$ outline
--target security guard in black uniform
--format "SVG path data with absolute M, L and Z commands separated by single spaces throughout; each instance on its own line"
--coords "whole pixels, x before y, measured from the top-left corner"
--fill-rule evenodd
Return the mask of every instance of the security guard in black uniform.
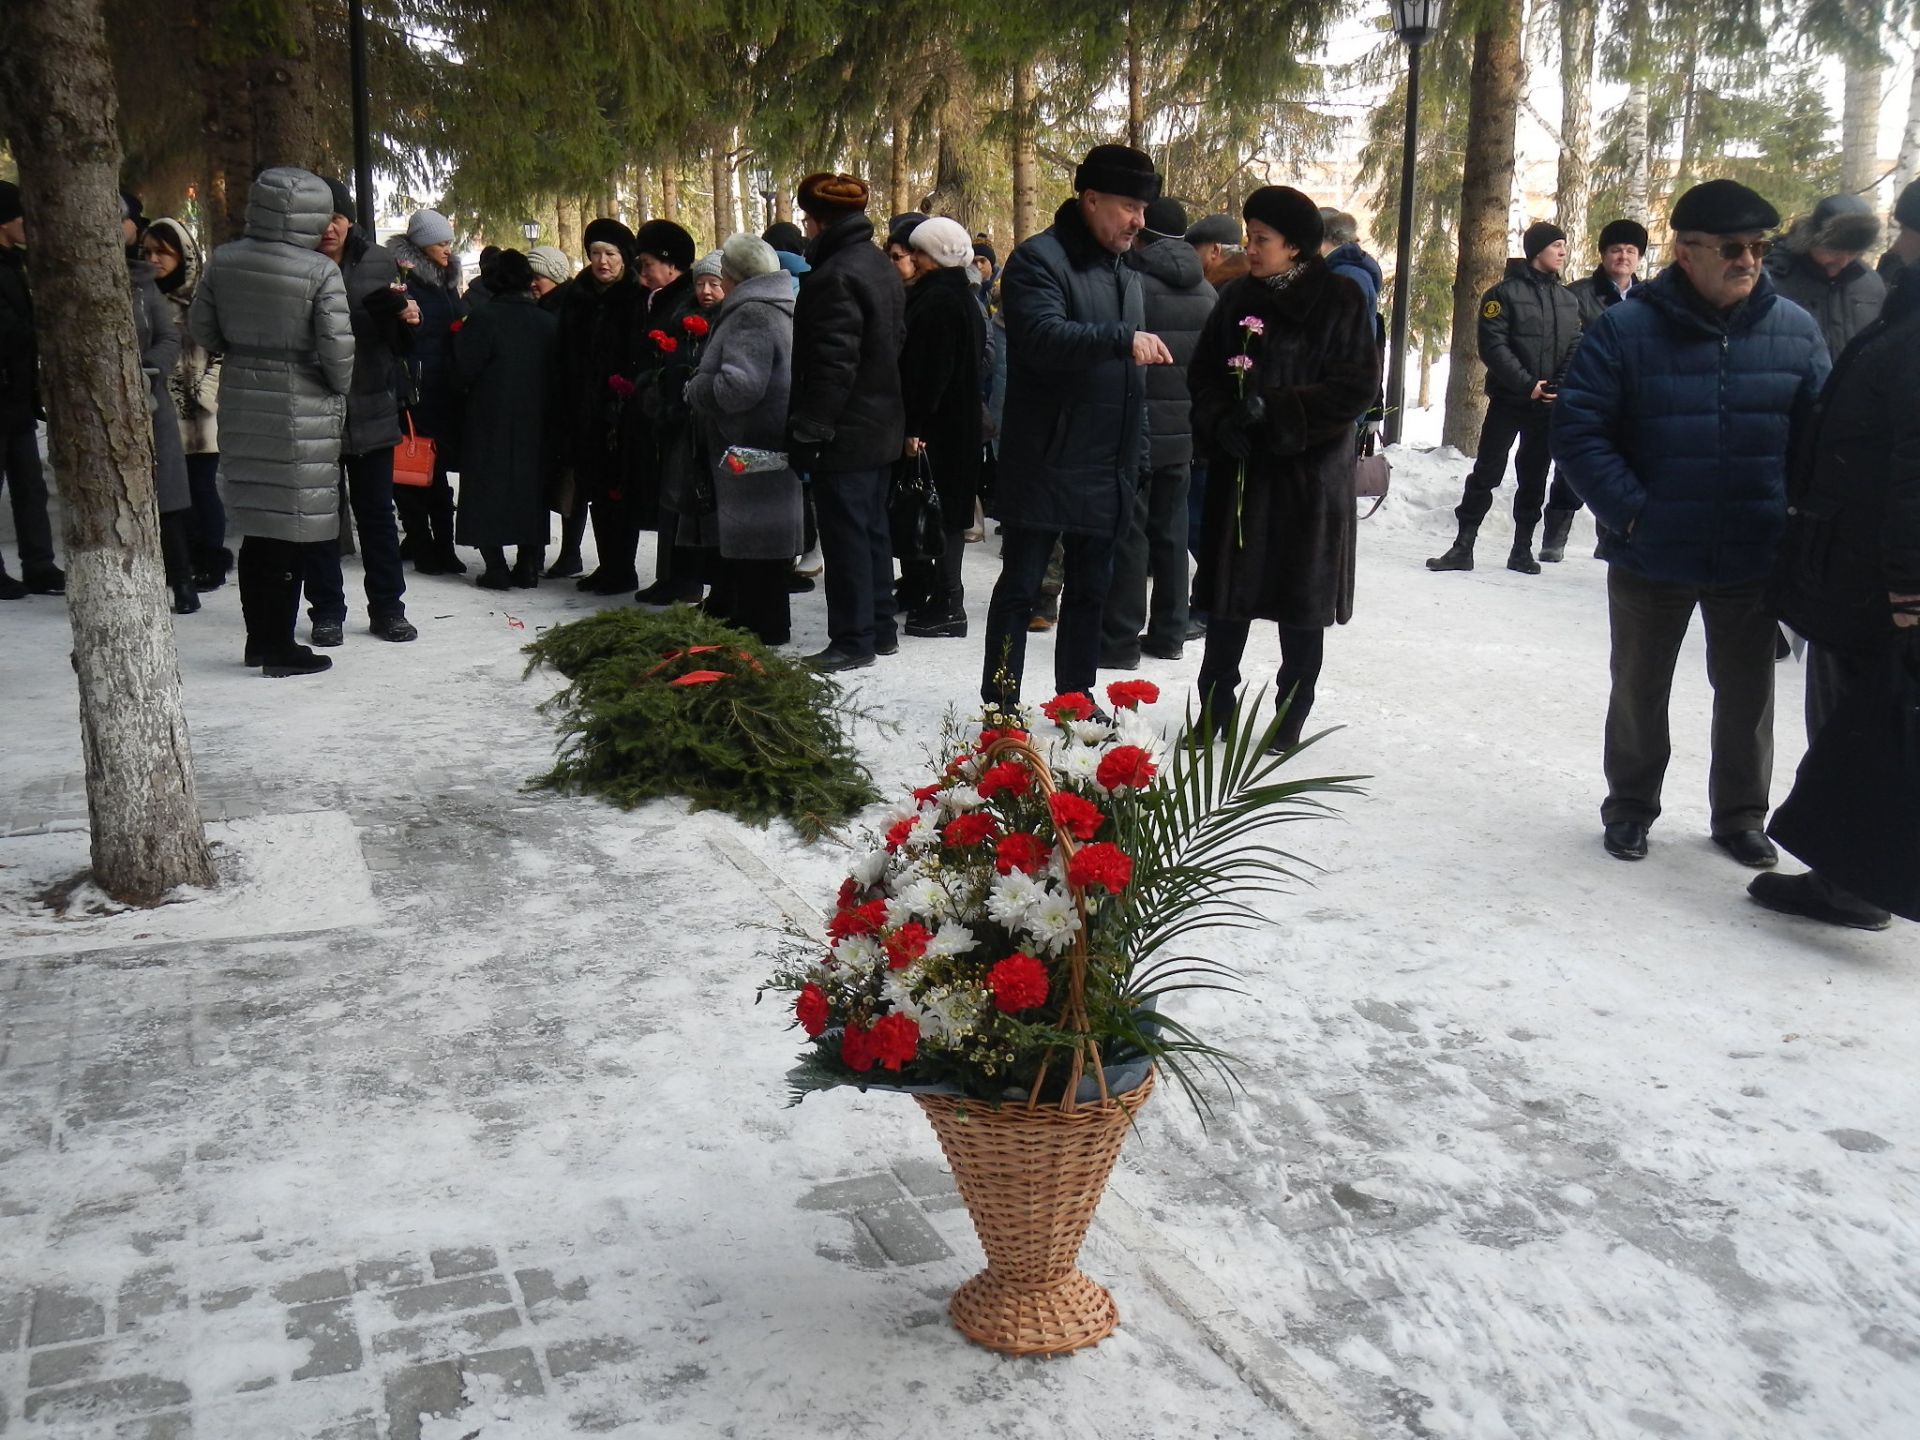
M 1579 302 L 1559 278 L 1568 254 L 1564 232 L 1548 222 L 1537 222 L 1523 236 L 1524 259 L 1509 259 L 1507 276 L 1482 297 L 1478 342 L 1490 402 L 1481 432 L 1476 461 L 1457 511 L 1458 537 L 1446 553 L 1425 562 L 1431 571 L 1472 570 L 1475 538 L 1504 477 L 1508 456 L 1517 437 L 1515 534 L 1507 568 L 1526 574 L 1541 573 L 1531 545 L 1547 494 L 1551 409 L 1557 381 L 1570 359 L 1583 327 Z M 1571 515 L 1581 503 L 1565 481 L 1555 477 L 1550 505 Z

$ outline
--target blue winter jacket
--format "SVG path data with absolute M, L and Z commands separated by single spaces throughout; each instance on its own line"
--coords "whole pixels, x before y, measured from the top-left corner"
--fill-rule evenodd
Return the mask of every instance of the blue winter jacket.
M 1818 327 L 1802 308 L 1782 301 L 1763 273 L 1749 299 L 1726 318 L 1712 313 L 1674 266 L 1587 325 L 1553 406 L 1552 455 L 1559 469 L 1606 528 L 1601 556 L 1648 579 L 1699 585 L 1743 584 L 1764 578 L 1785 525 L 1790 434 L 1807 417 L 1832 365 Z
M 1339 246 L 1324 257 L 1328 267 L 1337 274 L 1345 275 L 1359 285 L 1366 296 L 1369 310 L 1377 310 L 1379 293 L 1383 282 L 1383 273 L 1378 262 L 1355 241 L 1349 241 Z

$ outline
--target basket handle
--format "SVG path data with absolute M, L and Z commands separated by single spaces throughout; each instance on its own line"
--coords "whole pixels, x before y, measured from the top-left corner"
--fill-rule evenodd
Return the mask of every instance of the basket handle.
M 1076 1092 L 1090 1059 L 1102 1102 L 1110 1100 L 1098 1045 L 1091 1031 L 1085 1003 L 1085 980 L 1089 959 L 1086 897 L 1082 889 L 1066 878 L 1063 882 L 1073 900 L 1079 922 L 1068 956 L 1066 997 L 1061 1017 L 1063 1027 L 1080 1037 L 1072 1049 L 1069 1074 L 1058 1108 L 1066 1114 L 1077 1109 Z M 983 764 L 1005 757 L 1018 760 L 1030 771 L 1041 793 L 1050 799 L 1060 788 L 1047 763 L 1030 740 L 1002 736 L 991 743 L 984 754 Z M 1069 868 L 1077 847 L 1069 832 L 1055 823 L 1056 847 L 1064 864 Z M 1036 1108 L 1053 1052 L 1052 1047 L 1043 1058 L 1027 1100 L 1028 1109 Z

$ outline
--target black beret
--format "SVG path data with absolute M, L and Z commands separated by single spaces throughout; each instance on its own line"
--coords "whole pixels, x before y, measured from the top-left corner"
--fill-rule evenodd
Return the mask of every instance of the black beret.
M 1694 186 L 1676 200 L 1669 222 L 1674 232 L 1692 232 L 1711 235 L 1728 235 L 1773 229 L 1781 220 L 1776 209 L 1755 191 L 1730 179 L 1714 179 Z
M 486 277 L 486 284 L 495 294 L 505 294 L 531 290 L 535 276 L 529 258 L 516 248 L 497 251 L 490 272 Z
M 1184 234 L 1189 243 L 1197 246 L 1203 244 L 1239 245 L 1243 239 L 1243 227 L 1240 221 L 1228 214 L 1214 214 L 1203 217 L 1194 223 Z
M 1291 187 L 1268 185 L 1254 191 L 1243 204 L 1243 217 L 1249 221 L 1258 221 L 1284 236 L 1303 256 L 1318 254 L 1324 234 L 1324 223 L 1317 205 L 1311 198 Z
M 1598 245 L 1602 252 L 1614 245 L 1621 244 L 1633 245 L 1644 257 L 1649 248 L 1649 234 L 1644 226 L 1632 220 L 1622 218 L 1610 222 L 1599 232 Z

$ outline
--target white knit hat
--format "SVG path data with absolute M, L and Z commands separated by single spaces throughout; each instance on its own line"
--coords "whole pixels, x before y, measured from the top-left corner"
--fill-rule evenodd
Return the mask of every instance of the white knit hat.
M 758 237 L 742 231 L 727 238 L 721 249 L 723 277 L 736 283 L 756 276 L 775 273 L 781 266 L 772 247 Z
M 540 244 L 528 252 L 528 261 L 536 277 L 546 278 L 557 285 L 566 283 L 573 276 L 573 268 L 567 255 L 556 247 Z
M 966 229 L 955 220 L 945 217 L 931 217 L 915 227 L 908 242 L 910 248 L 925 253 L 941 268 L 955 268 L 969 265 L 973 257 L 973 242 Z

